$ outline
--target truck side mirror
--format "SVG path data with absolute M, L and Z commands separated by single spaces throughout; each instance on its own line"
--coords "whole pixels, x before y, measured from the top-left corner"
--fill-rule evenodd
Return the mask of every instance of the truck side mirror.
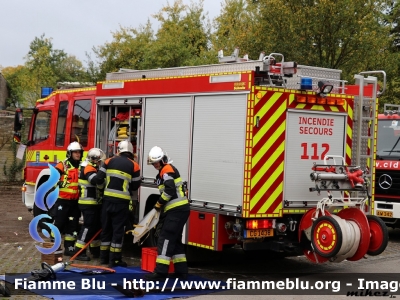
M 21 142 L 21 133 L 23 121 L 23 114 L 22 109 L 17 108 L 14 119 L 14 131 L 13 138 L 14 142 L 19 143 Z

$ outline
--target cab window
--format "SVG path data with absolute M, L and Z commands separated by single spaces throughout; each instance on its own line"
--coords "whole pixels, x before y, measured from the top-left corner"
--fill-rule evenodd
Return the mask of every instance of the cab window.
M 37 113 L 37 115 L 35 121 L 33 138 L 34 144 L 40 143 L 41 142 L 49 138 L 50 128 L 51 115 L 51 111 L 41 111 Z
M 59 105 L 56 135 L 56 146 L 63 147 L 65 143 L 65 136 L 66 122 L 68 110 L 68 102 L 66 101 L 62 101 Z
M 90 118 L 91 100 L 79 100 L 74 102 L 74 107 L 72 121 L 71 133 L 70 140 L 71 142 L 76 141 L 80 143 L 85 148 L 88 144 L 88 138 L 90 122 Z

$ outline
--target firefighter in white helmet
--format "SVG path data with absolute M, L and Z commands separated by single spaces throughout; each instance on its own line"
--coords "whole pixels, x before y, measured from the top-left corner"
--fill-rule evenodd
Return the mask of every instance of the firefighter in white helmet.
M 79 194 L 78 183 L 80 164 L 83 154 L 83 148 L 79 142 L 71 142 L 67 148 L 67 159 L 58 163 L 55 167 L 60 172 L 59 189 L 58 199 L 52 208 L 52 215 L 54 219 L 54 225 L 58 228 L 61 233 L 64 233 L 64 255 L 70 256 L 74 254 L 74 246 L 79 227 L 79 219 L 81 215 L 78 205 Z
M 101 220 L 102 224 L 100 254 L 101 264 L 105 264 L 109 263 L 109 267 L 124 266 L 128 266 L 122 259 L 122 252 L 123 240 L 125 232 L 125 226 L 128 220 L 129 212 L 129 204 L 131 200 L 132 193 L 138 189 L 141 183 L 140 176 L 140 170 L 139 166 L 134 160 L 133 145 L 128 141 L 121 141 L 118 145 L 118 155 L 111 158 L 106 159 L 98 173 L 99 181 L 105 180 L 106 184 L 104 191 Z
M 161 280 L 167 278 L 170 261 L 174 262 L 175 278 L 186 279 L 188 273 L 188 269 L 184 247 L 182 243 L 182 235 L 184 226 L 188 219 L 190 211 L 189 203 L 187 199 L 184 185 L 178 170 L 173 165 L 167 154 L 162 148 L 155 146 L 149 151 L 147 164 L 155 166 L 153 167 L 158 170 L 156 181 L 160 192 L 160 196 L 155 206 L 156 209 L 161 211 L 160 220 L 156 230 L 159 231 L 157 250 L 156 268 L 153 273 L 145 275 L 145 279 L 150 280 Z
M 75 245 L 75 253 L 76 253 L 85 247 L 86 243 L 101 229 L 101 196 L 105 185 L 102 179 L 100 183 L 97 175 L 101 162 L 107 158 L 105 154 L 100 148 L 93 148 L 88 151 L 86 160 L 81 164 L 81 168 L 79 176 L 79 189 L 80 193 L 78 203 L 83 216 L 83 224 L 77 238 Z M 100 258 L 100 234 L 96 239 L 91 242 L 89 246 L 90 252 L 93 256 L 93 258 Z M 86 248 L 76 257 L 76 260 L 86 261 L 90 261 L 90 257 L 86 255 Z

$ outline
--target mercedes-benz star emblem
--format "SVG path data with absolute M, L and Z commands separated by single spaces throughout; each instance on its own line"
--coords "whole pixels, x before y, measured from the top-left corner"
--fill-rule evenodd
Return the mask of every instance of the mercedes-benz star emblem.
M 378 182 L 379 186 L 383 189 L 385 190 L 389 189 L 392 185 L 393 182 L 392 177 L 387 174 L 383 174 L 379 177 Z

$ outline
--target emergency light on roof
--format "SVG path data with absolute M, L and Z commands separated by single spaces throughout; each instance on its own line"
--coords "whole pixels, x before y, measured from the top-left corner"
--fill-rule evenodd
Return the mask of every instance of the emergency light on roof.
M 53 88 L 49 87 L 41 87 L 41 98 L 44 98 L 48 96 L 53 92 Z
M 300 103 L 309 104 L 329 105 L 333 105 L 342 106 L 346 103 L 345 99 L 339 98 L 326 97 L 322 98 L 315 95 L 296 95 L 295 98 L 296 102 Z
M 302 77 L 301 80 L 300 85 L 300 89 L 303 90 L 312 90 L 312 78 L 306 77 Z

